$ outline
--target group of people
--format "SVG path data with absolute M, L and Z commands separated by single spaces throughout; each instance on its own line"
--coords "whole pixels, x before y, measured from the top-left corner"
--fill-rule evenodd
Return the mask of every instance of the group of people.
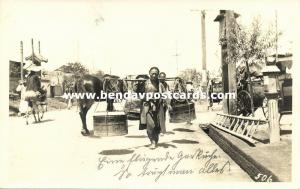
M 148 99 L 144 98 L 146 99 L 141 99 L 142 103 L 140 113 L 139 130 L 147 130 L 147 134 L 149 139 L 151 143 L 150 148 L 154 150 L 157 146 L 159 140 L 159 136 L 163 136 L 166 132 L 166 113 L 168 109 L 172 111 L 171 99 Z M 43 90 L 38 74 L 35 70 L 31 70 L 29 74 L 26 78 L 26 82 L 20 81 L 17 91 L 21 92 L 20 113 L 25 113 L 28 111 L 28 107 L 34 106 L 33 102 L 42 96 Z M 152 67 L 149 71 L 149 79 L 143 80 L 135 84 L 133 90 L 138 93 L 165 93 L 170 91 L 169 87 L 166 81 L 166 73 L 162 72 L 156 67 Z
M 146 129 L 148 137 L 151 143 L 150 148 L 153 149 L 157 147 L 159 136 L 166 133 L 166 113 L 167 109 L 172 109 L 170 103 L 170 99 L 142 99 L 142 104 L 140 114 L 140 118 L 139 129 L 142 130 Z M 138 93 L 163 93 L 169 91 L 169 87 L 166 81 L 166 75 L 164 72 L 160 72 L 157 67 L 152 67 L 149 71 L 149 78 L 145 81 L 136 83 L 134 87 L 134 91 Z

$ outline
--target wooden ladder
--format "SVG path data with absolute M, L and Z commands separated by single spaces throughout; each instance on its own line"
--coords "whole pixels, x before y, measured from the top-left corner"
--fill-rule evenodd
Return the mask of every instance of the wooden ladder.
M 212 121 L 211 125 L 219 129 L 238 137 L 247 141 L 254 145 L 259 142 L 257 140 L 253 139 L 253 136 L 259 125 L 266 124 L 268 120 L 265 120 L 253 118 L 243 116 L 229 115 L 225 114 L 217 113 L 217 115 L 213 122 Z

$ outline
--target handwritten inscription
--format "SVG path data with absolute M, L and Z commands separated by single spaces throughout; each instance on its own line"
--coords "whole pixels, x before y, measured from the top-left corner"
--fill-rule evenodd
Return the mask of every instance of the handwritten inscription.
M 98 170 L 100 171 L 104 169 L 116 169 L 118 170 L 112 174 L 120 180 L 129 178 L 133 176 L 142 177 L 152 176 L 156 182 L 161 178 L 166 175 L 181 175 L 204 174 L 221 174 L 226 171 L 230 172 L 230 162 L 228 161 L 221 160 L 220 156 L 217 153 L 217 149 L 210 151 L 205 151 L 201 149 L 197 149 L 194 153 L 184 153 L 182 150 L 172 155 L 169 151 L 158 157 L 150 157 L 144 154 L 140 154 L 136 153 L 132 154 L 128 159 L 112 159 L 107 156 L 101 156 L 98 161 Z

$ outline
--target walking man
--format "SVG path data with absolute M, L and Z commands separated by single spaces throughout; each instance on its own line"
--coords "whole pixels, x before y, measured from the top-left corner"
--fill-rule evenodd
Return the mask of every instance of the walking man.
M 160 106 L 162 106 L 161 101 L 160 99 L 148 99 L 144 98 L 143 100 L 142 98 L 142 104 L 140 116 L 140 122 L 139 129 L 142 130 L 147 129 L 147 134 L 151 144 L 150 148 L 154 150 L 157 146 L 159 138 L 159 134 L 161 130 L 160 124 L 160 120 L 159 114 Z M 144 87 L 137 87 L 135 88 L 139 88 L 144 91 L 135 91 L 138 93 L 146 93 L 145 97 L 148 93 L 159 93 L 159 80 L 158 78 L 159 74 L 159 70 L 157 67 L 153 67 L 149 70 L 149 74 L 150 78 L 144 82 Z

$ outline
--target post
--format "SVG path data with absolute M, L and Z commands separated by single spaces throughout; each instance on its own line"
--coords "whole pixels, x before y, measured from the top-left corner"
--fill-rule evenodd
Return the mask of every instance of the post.
M 280 141 L 280 129 L 279 122 L 278 101 L 278 89 L 277 82 L 278 78 L 277 77 L 280 72 L 280 71 L 276 65 L 267 65 L 262 71 L 264 78 L 264 89 L 265 95 L 268 100 L 268 116 L 270 136 L 270 143 L 275 143 Z
M 269 94 L 265 96 L 268 98 L 268 113 L 270 137 L 270 143 L 275 143 L 280 141 L 280 134 L 279 117 L 278 104 L 278 100 L 277 95 L 269 95 Z M 270 72 L 269 73 L 265 74 L 265 75 L 269 76 L 268 81 L 269 79 L 269 82 L 273 80 L 272 78 L 275 75 L 275 81 L 273 83 L 267 83 L 270 85 L 273 85 L 270 87 L 273 87 L 269 89 L 274 91 L 274 94 L 278 94 L 276 92 L 278 86 L 277 85 L 277 80 L 276 73 L 275 71 L 274 75 Z M 275 12 L 276 22 L 276 56 L 275 61 L 277 64 L 278 58 L 278 43 L 277 24 L 277 11 Z
M 275 143 L 280 141 L 280 131 L 279 122 L 278 105 L 278 101 L 275 97 L 274 99 L 269 99 L 268 102 L 268 116 L 269 120 L 270 136 L 270 143 Z
M 20 41 L 20 45 L 21 59 L 20 61 L 21 65 L 21 80 L 22 82 L 24 78 L 23 77 L 23 43 L 24 42 Z
M 234 93 L 236 97 L 237 95 L 236 70 L 236 63 L 231 60 L 230 61 L 231 53 L 229 49 L 230 49 L 230 45 L 236 45 L 228 43 L 228 41 L 233 30 L 237 29 L 236 26 L 236 20 L 235 20 L 239 15 L 230 10 L 220 10 L 220 14 L 216 17 L 214 21 L 218 21 L 220 23 L 219 32 L 219 39 L 221 47 L 222 74 L 223 92 L 224 93 Z M 234 115 L 238 112 L 236 112 L 237 103 L 236 98 L 234 99 L 223 99 L 223 112 L 229 114 Z
M 202 77 L 201 86 L 201 90 L 207 93 L 208 93 L 207 85 L 208 85 L 207 75 L 206 64 L 206 36 L 205 13 L 206 15 L 205 10 L 202 10 L 201 13 L 201 25 L 202 47 L 202 74 L 201 72 Z M 205 105 L 208 111 L 209 107 L 208 98 L 206 98 L 205 103 Z

